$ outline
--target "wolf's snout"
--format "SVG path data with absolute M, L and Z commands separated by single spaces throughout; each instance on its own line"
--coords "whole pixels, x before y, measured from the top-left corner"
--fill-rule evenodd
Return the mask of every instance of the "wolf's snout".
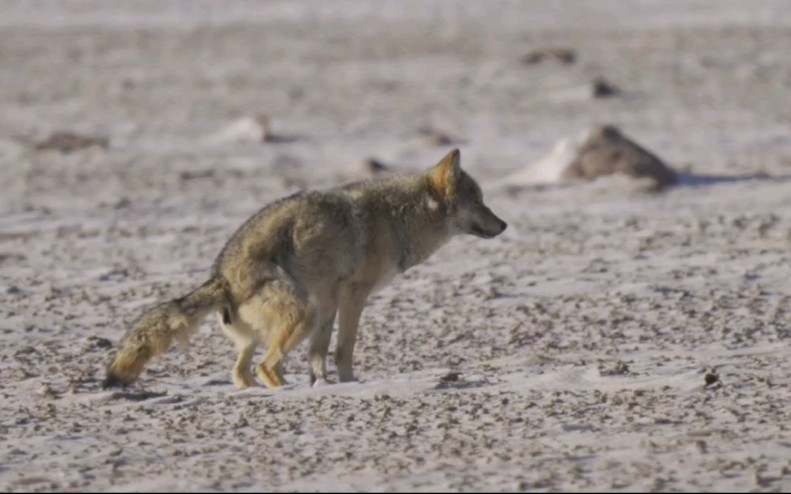
M 493 238 L 501 234 L 507 227 L 507 223 L 493 215 L 491 217 L 485 226 L 479 225 L 474 225 L 470 233 L 483 238 Z
M 507 227 L 507 223 L 504 221 L 498 218 L 496 218 L 496 224 L 495 228 L 493 228 L 491 237 L 494 237 L 499 235 L 504 232 Z

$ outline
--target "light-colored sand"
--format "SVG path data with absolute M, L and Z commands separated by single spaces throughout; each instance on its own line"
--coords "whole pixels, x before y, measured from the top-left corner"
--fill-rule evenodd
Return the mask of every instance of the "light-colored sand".
M 791 488 L 791 351 L 788 347 L 791 318 L 791 2 L 450 2 L 71 2 L 19 1 L 0 5 L 0 491 L 233 490 L 778 490 Z M 463 164 L 488 189 L 487 202 L 511 227 L 495 240 L 457 238 L 426 263 L 406 273 L 372 299 L 364 315 L 354 365 L 361 382 L 309 389 L 304 347 L 293 353 L 286 366 L 294 386 L 278 391 L 235 389 L 229 381 L 234 352 L 212 318 L 203 325 L 188 355 L 175 349 L 151 364 L 139 386 L 125 396 L 97 389 L 111 350 L 139 311 L 165 297 L 177 296 L 203 280 L 214 257 L 237 226 L 266 202 L 303 187 L 323 187 L 365 177 L 364 159 L 373 156 L 401 171 L 429 166 L 449 150 L 429 143 L 420 129 L 428 126 L 460 138 Z M 608 121 L 684 172 L 683 185 L 659 196 L 642 193 L 617 178 L 588 184 L 496 186 L 548 153 L 556 141 Z M 34 144 L 60 129 L 108 137 L 111 144 L 66 154 L 33 151 Z M 273 143 L 209 139 L 236 120 L 261 114 L 272 117 Z M 520 62 L 529 51 L 554 46 L 575 49 L 575 64 Z M 588 84 L 601 75 L 625 91 L 618 98 L 592 99 Z M 705 389 L 705 377 L 713 367 L 721 382 Z

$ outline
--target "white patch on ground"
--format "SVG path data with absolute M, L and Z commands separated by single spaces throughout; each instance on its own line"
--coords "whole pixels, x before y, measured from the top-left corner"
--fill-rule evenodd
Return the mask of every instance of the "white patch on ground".
M 500 180 L 497 184 L 505 186 L 519 186 L 557 183 L 561 181 L 563 172 L 570 166 L 578 152 L 579 147 L 584 141 L 584 135 L 579 138 L 563 138 L 559 140 L 548 154 L 521 170 Z
M 211 135 L 206 138 L 207 144 L 223 144 L 234 143 L 255 142 L 262 143 L 266 138 L 268 128 L 256 117 L 243 117 L 230 123 L 225 127 L 216 133 Z

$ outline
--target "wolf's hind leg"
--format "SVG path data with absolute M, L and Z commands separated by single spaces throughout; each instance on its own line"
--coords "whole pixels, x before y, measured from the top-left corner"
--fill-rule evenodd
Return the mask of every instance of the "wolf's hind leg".
M 238 352 L 237 359 L 232 371 L 232 380 L 235 386 L 239 388 L 245 388 L 255 386 L 256 382 L 251 369 L 252 358 L 258 345 L 258 339 L 251 328 L 241 320 L 235 320 L 232 325 L 229 318 L 220 313 L 219 318 L 221 326 L 225 334 L 234 342 Z
M 232 372 L 232 378 L 235 385 L 239 388 L 247 388 L 257 385 L 251 370 L 251 366 L 252 358 L 257 347 L 257 342 L 250 342 L 249 344 L 239 349 L 238 357 Z
M 310 368 L 310 382 L 311 386 L 315 385 L 318 381 L 322 383 L 326 381 L 326 359 L 328 351 L 335 318 L 334 310 L 331 318 L 325 320 L 323 324 L 315 330 L 311 337 L 308 359 Z
M 267 353 L 256 368 L 257 375 L 269 389 L 285 385 L 281 362 L 283 357 L 313 331 L 317 320 L 315 307 L 307 300 L 307 296 L 290 282 L 286 280 L 276 280 L 267 283 L 255 297 L 239 309 L 241 316 L 259 332 L 267 336 Z

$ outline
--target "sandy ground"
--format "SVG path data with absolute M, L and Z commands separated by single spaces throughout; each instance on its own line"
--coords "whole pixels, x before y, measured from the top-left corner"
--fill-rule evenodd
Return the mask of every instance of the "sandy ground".
M 0 491 L 309 490 L 752 490 L 791 490 L 789 303 L 791 292 L 791 2 L 529 2 L 123 2 L 19 1 L 0 4 Z M 176 349 L 151 363 L 139 386 L 124 393 L 102 392 L 97 385 L 114 346 L 138 312 L 163 298 L 178 296 L 205 279 L 214 257 L 237 226 L 266 202 L 304 187 L 324 187 L 366 177 L 363 161 L 372 155 L 400 171 L 430 166 L 456 145 L 461 148 L 463 165 L 483 184 L 492 207 L 511 227 L 495 240 L 459 238 L 369 300 L 354 361 L 360 382 L 309 388 L 304 345 L 286 363 L 292 386 L 274 392 L 261 388 L 239 391 L 229 381 L 235 352 L 212 318 L 203 324 L 188 354 Z M 685 173 L 682 185 L 662 194 L 645 194 L 616 179 L 586 184 L 508 184 L 559 140 L 601 122 L 612 123 Z M 217 142 L 209 138 L 237 118 L 260 113 L 271 116 L 275 142 Z M 35 143 L 61 129 L 107 137 L 110 145 L 66 153 L 35 150 Z M 522 64 L 523 56 L 533 49 L 561 46 L 576 50 L 576 63 Z M 602 75 L 624 91 L 615 98 L 590 98 L 589 82 Z M 419 132 L 428 125 L 460 139 L 457 144 L 436 146 Z

